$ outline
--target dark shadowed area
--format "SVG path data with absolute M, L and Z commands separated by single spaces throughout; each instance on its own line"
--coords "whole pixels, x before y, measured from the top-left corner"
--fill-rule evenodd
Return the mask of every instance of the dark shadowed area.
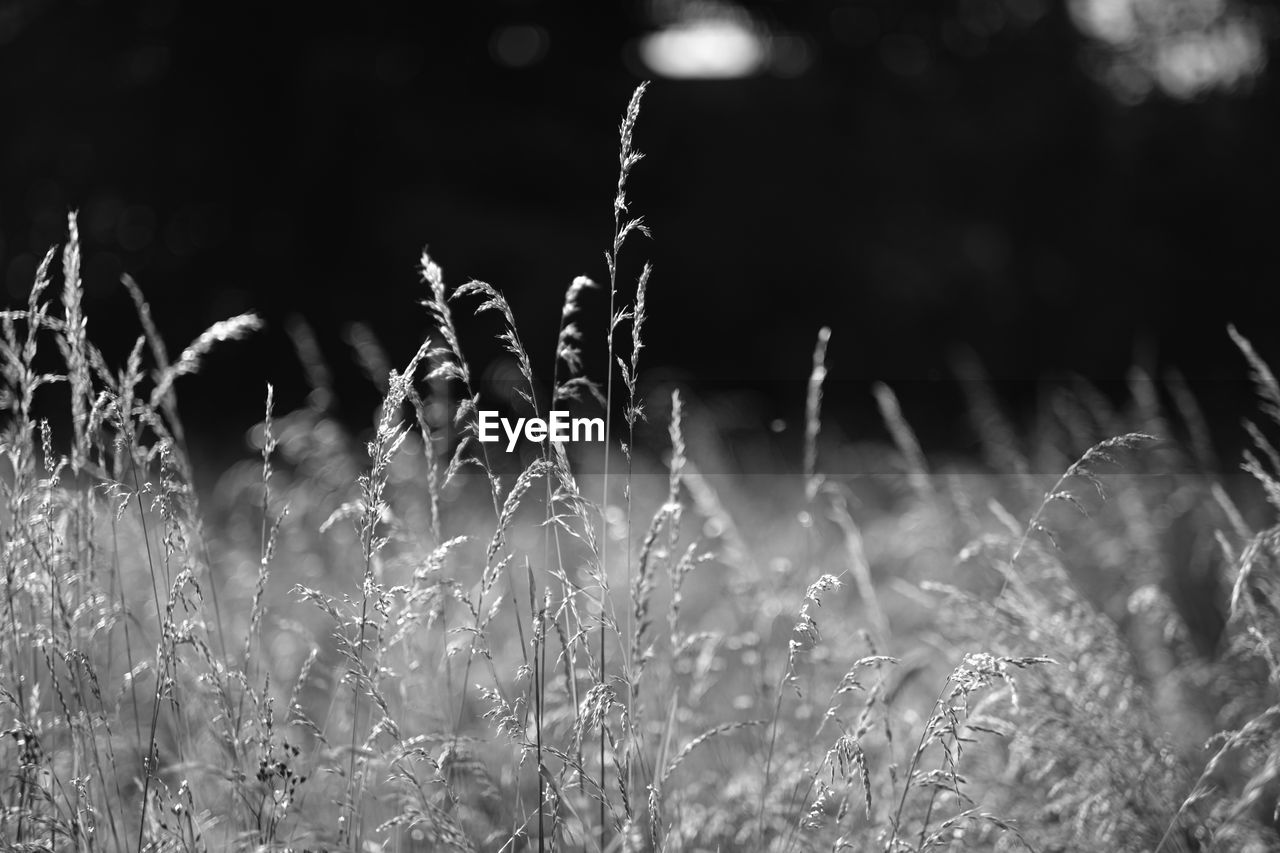
M 0 6 L 0 88 L 5 106 L 0 146 L 0 265 L 10 302 L 23 299 L 42 253 L 65 239 L 67 209 L 79 209 L 86 256 L 87 309 L 97 340 L 127 351 L 139 330 L 119 275 L 135 275 L 175 350 L 217 319 L 252 309 L 269 323 L 257 340 L 222 350 L 182 398 L 188 422 L 213 448 L 254 421 L 269 378 L 288 404 L 307 393 L 286 327 L 305 319 L 334 369 L 341 410 L 363 419 L 377 393 L 352 364 L 344 341 L 354 320 L 366 324 L 401 363 L 428 329 L 416 259 L 427 244 L 453 286 L 480 277 L 508 295 L 529 348 L 550 358 L 563 290 L 578 273 L 603 279 L 616 169 L 615 125 L 636 82 L 654 78 L 636 138 L 647 158 L 635 171 L 631 200 L 654 230 L 648 370 L 711 390 L 744 389 L 761 420 L 797 417 L 816 329 L 833 327 L 828 411 L 835 420 L 871 422 L 870 380 L 893 382 L 927 446 L 967 446 L 949 426 L 960 399 L 951 362 L 959 347 L 974 351 L 1012 404 L 1032 404 L 1036 378 L 1073 371 L 1120 390 L 1135 360 L 1155 376 L 1176 365 L 1231 429 L 1249 391 L 1224 325 L 1234 321 L 1270 358 L 1267 331 L 1277 305 L 1280 105 L 1267 57 L 1277 35 L 1275 10 L 1250 3 L 1006 0 L 749 3 L 465 3 L 299 10 L 151 0 L 128 4 L 9 1 Z M 476 322 L 472 358 L 498 354 L 487 324 Z M 597 291 L 595 336 L 588 334 L 588 364 L 602 347 L 605 301 Z

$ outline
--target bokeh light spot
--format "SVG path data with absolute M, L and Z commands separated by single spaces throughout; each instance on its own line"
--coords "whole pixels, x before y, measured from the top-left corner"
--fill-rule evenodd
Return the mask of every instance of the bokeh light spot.
M 493 59 L 499 64 L 509 68 L 518 69 L 531 67 L 545 58 L 550 46 L 549 34 L 544 28 L 529 24 L 520 24 L 501 27 L 493 32 L 490 42 L 490 52 Z
M 706 17 L 675 24 L 645 37 L 640 43 L 640 55 L 646 66 L 659 76 L 680 79 L 733 79 L 753 75 L 763 68 L 767 57 L 765 41 L 743 20 L 734 16 Z
M 1191 99 L 1215 91 L 1231 92 L 1243 87 L 1260 74 L 1266 65 L 1264 34 L 1258 20 L 1238 4 L 1225 0 L 1071 0 L 1069 6 L 1075 25 L 1101 48 L 1089 65 L 1095 76 L 1107 83 L 1121 101 L 1137 102 L 1156 90 L 1178 99 Z

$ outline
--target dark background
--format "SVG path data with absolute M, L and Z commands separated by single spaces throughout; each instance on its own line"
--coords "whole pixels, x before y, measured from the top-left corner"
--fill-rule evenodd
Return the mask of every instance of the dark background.
M 816 329 L 833 326 L 831 414 L 857 420 L 871 379 L 895 382 L 927 444 L 966 443 L 951 427 L 959 398 L 949 366 L 957 346 L 975 350 L 1013 407 L 1030 403 L 1035 379 L 1072 370 L 1112 388 L 1136 358 L 1155 371 L 1176 364 L 1229 427 L 1248 409 L 1244 367 L 1223 329 L 1232 320 L 1269 357 L 1277 301 L 1280 111 L 1274 76 L 1268 72 L 1192 94 L 1116 87 L 1117 50 L 1085 34 L 1063 1 L 797 2 L 745 3 L 760 24 L 790 38 L 791 60 L 742 80 L 654 80 L 635 137 L 647 156 L 633 174 L 632 207 L 652 225 L 655 240 L 631 250 L 654 261 L 647 364 L 653 375 L 678 375 L 707 388 L 752 388 L 763 419 L 799 410 Z M 227 345 L 181 395 L 190 431 L 214 447 L 258 416 L 265 380 L 277 383 L 285 407 L 307 393 L 284 329 L 291 316 L 306 318 L 334 369 L 344 416 L 366 422 L 375 394 L 352 365 L 342 334 L 351 320 L 365 321 L 402 364 L 428 329 L 416 259 L 427 244 L 453 286 L 480 277 L 508 294 L 529 347 L 550 357 L 564 288 L 577 273 L 606 278 L 602 255 L 611 236 L 618 118 L 645 69 L 635 45 L 679 4 L 514 2 L 284 8 L 274 4 L 7 1 L 0 5 L 0 262 L 10 304 L 25 298 L 38 257 L 65 238 L 66 210 L 80 210 L 91 336 L 120 357 L 139 331 L 118 275 L 137 277 L 174 352 L 217 318 L 257 310 L 269 326 L 254 342 Z M 479 364 L 496 352 L 489 321 L 467 321 L 465 345 Z M 1258 24 L 1270 49 L 1277 31 L 1262 7 L 1231 6 Z M 588 325 L 600 346 L 606 297 L 595 292 Z M 537 45 L 501 41 L 512 26 L 536 26 Z

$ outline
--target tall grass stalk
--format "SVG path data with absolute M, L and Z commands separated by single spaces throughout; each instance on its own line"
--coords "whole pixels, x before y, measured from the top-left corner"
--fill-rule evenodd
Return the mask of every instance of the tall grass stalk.
M 647 83 L 641 83 L 632 95 L 620 127 L 619 174 L 613 209 L 614 227 L 612 245 L 606 256 L 609 279 L 609 317 L 606 350 L 607 373 L 605 399 L 605 427 L 600 511 L 602 532 L 599 583 L 599 640 L 598 685 L 605 686 L 607 675 L 606 636 L 609 601 L 608 572 L 608 547 L 611 536 L 608 517 L 610 460 L 612 448 L 613 382 L 615 358 L 614 349 L 616 328 L 632 314 L 617 308 L 618 264 L 622 249 L 628 237 L 635 231 L 648 235 L 648 230 L 641 217 L 630 218 L 626 194 L 626 184 L 631 170 L 643 155 L 633 147 L 633 135 Z M 606 788 L 607 767 L 606 758 L 606 733 L 602 725 L 599 744 L 600 777 L 599 786 L 602 793 Z M 607 848 L 606 803 L 602 797 L 599 809 L 601 851 Z M 647 268 L 640 281 L 647 281 Z

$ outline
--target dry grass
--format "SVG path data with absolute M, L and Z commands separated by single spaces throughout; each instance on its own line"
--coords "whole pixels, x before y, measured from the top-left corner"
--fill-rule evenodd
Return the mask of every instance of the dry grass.
M 1254 530 L 1213 471 L 1204 419 L 1180 377 L 1161 387 L 1135 376 L 1133 405 L 1122 412 L 1085 383 L 1056 390 L 1038 431 L 1018 430 L 970 360 L 960 366 L 986 456 L 1007 479 L 927 458 L 891 388 L 874 388 L 891 442 L 874 451 L 901 471 L 895 485 L 824 474 L 824 458 L 850 451 L 820 418 L 830 330 L 820 331 L 808 388 L 801 471 L 775 474 L 772 495 L 757 497 L 736 477 L 706 477 L 695 463 L 714 454 L 714 426 L 678 392 L 646 396 L 641 356 L 651 267 L 625 281 L 621 259 L 647 230 L 627 205 L 643 86 L 626 109 L 607 269 L 606 364 L 582 363 L 595 284 L 580 276 L 567 288 L 549 385 L 542 384 L 503 293 L 482 281 L 451 288 L 431 256 L 422 256 L 428 338 L 397 370 L 367 328 L 351 332 L 354 354 L 384 396 L 367 436 L 350 435 L 328 415 L 335 395 L 309 329 L 290 329 L 315 391 L 301 410 L 278 414 L 268 385 L 264 419 L 251 434 L 262 458 L 227 473 L 203 510 L 194 491 L 176 394 L 214 349 L 259 327 L 249 314 L 216 324 L 171 361 L 138 285 L 126 279 L 143 330 L 122 368 L 111 368 L 87 335 L 75 217 L 61 259 L 61 295 L 50 299 L 58 253 L 44 258 L 26 306 L 2 313 L 4 582 L 0 642 L 0 839 L 12 850 L 886 850 L 1268 850 L 1280 845 L 1280 524 Z M 534 415 L 552 406 L 605 413 L 609 441 L 600 475 L 581 475 L 590 447 L 532 446 L 516 461 L 477 442 L 480 389 L 465 355 L 465 335 L 490 320 L 520 378 L 513 404 Z M 1280 425 L 1280 385 L 1247 340 L 1231 329 L 1258 389 L 1264 422 L 1247 426 L 1256 447 L 1243 461 L 1273 512 L 1280 509 L 1280 455 L 1265 435 Z M 71 430 L 56 436 L 45 417 L 61 406 Z M 1204 622 L 1217 590 L 1226 625 Z

